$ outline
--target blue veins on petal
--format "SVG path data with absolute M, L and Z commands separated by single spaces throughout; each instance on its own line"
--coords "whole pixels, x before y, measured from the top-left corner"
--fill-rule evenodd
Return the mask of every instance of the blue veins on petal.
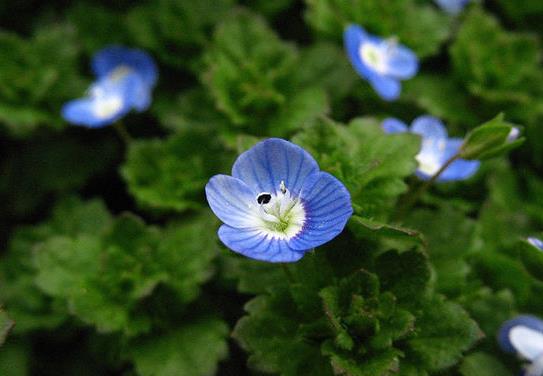
M 103 49 L 95 54 L 91 64 L 97 79 L 88 90 L 86 97 L 70 101 L 63 106 L 61 113 L 65 120 L 73 124 L 93 128 L 106 126 L 115 122 L 132 110 L 140 112 L 145 110 L 151 105 L 151 93 L 158 77 L 158 71 L 152 58 L 145 52 L 120 46 L 111 46 Z
M 439 119 L 426 115 L 415 119 L 409 127 L 404 123 L 397 119 L 391 118 L 385 119 L 382 123 L 383 130 L 387 133 L 397 133 L 408 132 L 417 134 L 422 137 L 421 151 L 415 156 L 418 163 L 416 174 L 421 180 L 428 180 L 439 171 L 444 164 L 458 152 L 463 142 L 461 138 L 449 138 L 445 127 Z M 443 182 L 463 180 L 467 179 L 475 174 L 480 165 L 480 161 L 471 161 L 458 159 L 443 171 L 437 180 L 439 182 Z
M 498 333 L 498 342 L 501 348 L 506 352 L 516 354 L 531 363 L 524 369 L 524 375 L 529 376 L 541 376 L 543 373 L 543 321 L 534 316 L 528 315 L 521 315 L 505 322 L 501 327 Z
M 344 42 L 346 51 L 352 65 L 356 72 L 362 77 L 368 81 L 382 99 L 390 101 L 397 99 L 401 91 L 401 85 L 400 81 L 412 78 L 418 72 L 418 59 L 414 53 L 406 47 L 398 43 L 397 39 L 383 39 L 379 37 L 368 34 L 363 28 L 357 25 L 349 25 L 344 32 Z
M 320 171 L 316 161 L 302 148 L 285 140 L 273 138 L 261 142 L 239 156 L 233 165 L 232 176 L 218 175 L 212 177 L 206 186 L 206 196 L 211 209 L 223 223 L 218 232 L 219 239 L 231 250 L 251 258 L 271 262 L 293 262 L 299 260 L 308 251 L 331 240 L 341 232 L 352 214 L 350 194 L 343 184 L 330 174 Z

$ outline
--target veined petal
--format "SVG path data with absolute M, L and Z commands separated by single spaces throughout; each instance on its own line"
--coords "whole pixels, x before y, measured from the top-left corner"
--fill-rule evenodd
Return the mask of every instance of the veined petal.
M 259 192 L 278 192 L 280 181 L 284 181 L 286 187 L 293 195 L 297 195 L 301 188 L 306 178 L 319 170 L 316 161 L 304 150 L 300 147 L 283 139 L 271 138 L 259 143 L 249 150 L 241 154 L 234 164 L 232 171 L 232 176 L 241 180 L 250 187 Z
M 370 70 L 362 61 L 360 54 L 360 48 L 361 44 L 367 41 L 369 37 L 365 30 L 361 27 L 357 25 L 352 24 L 347 27 L 344 32 L 344 46 L 351 64 L 357 73 L 363 77 L 367 79 L 370 74 Z
M 503 350 L 507 352 L 520 354 L 526 359 L 534 361 L 539 356 L 543 354 L 543 321 L 534 316 L 526 315 L 521 315 L 504 323 L 500 329 L 498 336 L 498 341 Z
M 91 63 L 93 71 L 99 78 L 104 78 L 114 70 L 121 66 L 125 66 L 130 68 L 140 75 L 147 86 L 151 87 L 155 85 L 158 77 L 158 70 L 151 56 L 145 52 L 137 49 L 132 49 L 121 46 L 114 45 L 105 48 L 97 52 L 94 56 Z
M 225 175 L 214 175 L 206 185 L 205 189 L 207 200 L 212 210 L 219 219 L 226 224 L 238 228 L 255 227 L 254 212 L 258 209 L 256 199 L 256 193 L 252 190 L 242 181 L 236 178 Z
M 399 120 L 394 118 L 385 118 L 387 119 L 383 120 L 382 125 L 383 130 L 387 133 L 403 133 L 408 131 L 408 128 L 406 124 Z
M 130 109 L 121 104 L 118 111 L 109 116 L 105 117 L 97 115 L 94 109 L 95 101 L 89 98 L 82 98 L 80 99 L 73 100 L 63 105 L 61 112 L 62 117 L 71 124 L 93 128 L 98 128 L 106 126 L 113 123 L 125 115 Z
M 430 138 L 434 139 L 441 138 L 447 138 L 447 131 L 444 125 L 439 119 L 432 116 L 424 115 L 425 116 L 420 116 L 415 119 L 412 124 L 410 130 L 412 132 L 420 135 L 424 138 Z
M 268 236 L 258 229 L 245 228 L 245 229 L 234 228 L 227 225 L 223 225 L 219 228 L 218 235 L 221 241 L 230 249 L 247 257 L 268 262 L 294 262 L 303 257 L 305 251 L 296 251 L 290 248 L 285 240 L 278 239 Z
M 336 237 L 344 228 L 353 211 L 349 192 L 341 182 L 333 176 L 325 172 L 318 172 L 307 179 L 300 194 L 306 214 L 304 226 L 299 234 L 289 240 L 289 247 L 295 250 L 305 250 L 313 248 L 323 244 Z
M 417 73 L 419 64 L 417 56 L 409 49 L 402 45 L 397 45 L 390 48 L 394 48 L 390 53 L 387 64 L 387 74 L 397 79 L 405 80 L 413 77 Z

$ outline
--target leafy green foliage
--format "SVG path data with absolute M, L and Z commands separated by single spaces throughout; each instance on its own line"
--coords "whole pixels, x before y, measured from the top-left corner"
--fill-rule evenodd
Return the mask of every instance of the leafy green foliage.
M 84 89 L 84 83 L 78 73 L 77 57 L 78 51 L 74 38 L 74 34 L 69 28 L 58 26 L 51 26 L 40 29 L 32 38 L 24 39 L 17 35 L 4 31 L 0 33 L 0 65 L 2 69 L 0 80 L 0 120 L 11 134 L 18 136 L 26 136 L 39 125 L 45 125 L 57 129 L 62 129 L 65 124 L 59 117 L 60 107 L 64 101 L 82 94 Z
M 0 375 L 73 374 L 196 375 L 266 373 L 288 375 L 430 376 L 435 375 L 485 376 L 518 374 L 519 361 L 499 350 L 495 335 L 502 323 L 520 313 L 543 317 L 543 254 L 526 241 L 528 236 L 540 236 L 543 225 L 543 104 L 541 28 L 543 14 L 540 0 L 474 1 L 457 16 L 446 14 L 433 1 L 421 0 L 200 0 L 162 0 L 103 2 L 53 0 L 44 4 L 26 1 L 0 4 L 0 221 L 0 343 L 10 331 L 0 351 Z M 256 262 L 221 247 L 216 232 L 218 220 L 208 211 L 203 187 L 212 175 L 229 171 L 235 157 L 265 137 L 284 137 L 300 145 L 315 157 L 322 169 L 338 177 L 350 191 L 355 212 L 343 234 L 290 265 Z M 67 128 L 59 113 L 64 102 L 82 96 L 93 76 L 89 62 L 95 52 L 112 43 L 147 50 L 161 71 L 149 110 L 123 119 L 134 141 L 123 144 L 111 129 Z M 422 183 L 414 175 L 421 140 L 413 134 L 384 134 L 379 121 L 389 116 L 408 121 L 425 114 L 442 118 L 450 135 L 467 138 L 462 157 L 484 159 L 476 179 L 430 186 L 411 207 L 407 204 Z M 349 23 L 357 23 L 375 36 L 395 39 L 414 50 L 420 61 L 419 73 L 405 83 L 398 102 L 383 102 L 352 68 L 343 48 L 342 33 Z M 525 141 L 507 142 L 511 126 L 518 123 Z M 241 349 L 227 342 L 231 330 Z
M 360 118 L 352 121 L 345 127 L 330 120 L 324 119 L 297 135 L 293 141 L 307 149 L 317 160 L 322 169 L 331 173 L 345 183 L 351 194 L 355 211 L 363 217 L 381 219 L 386 218 L 399 195 L 405 192 L 407 187 L 403 179 L 413 173 L 416 167 L 415 156 L 419 152 L 420 142 L 418 137 L 410 134 L 385 134 L 376 120 L 369 118 Z
M 150 209 L 183 211 L 187 209 L 201 207 L 202 201 L 203 188 L 209 177 L 221 170 L 223 157 L 216 139 L 208 132 L 192 132 L 180 133 L 165 140 L 152 140 L 138 141 L 130 145 L 130 149 L 125 164 L 121 170 L 131 192 L 142 206 Z
M 345 2 L 340 0 L 306 0 L 308 7 L 306 18 L 308 22 L 317 32 L 340 39 L 346 25 L 353 23 L 361 25 L 371 33 L 387 38 L 398 37 L 402 43 L 413 49 L 419 57 L 424 57 L 436 53 L 440 45 L 449 35 L 450 19 L 446 16 L 427 4 L 423 5 L 414 0 L 391 0 L 384 2 L 358 0 Z M 397 17 L 400 13 L 403 17 Z
M 189 375 L 202 376 L 215 374 L 217 367 L 217 363 L 227 355 L 227 349 L 224 338 L 229 330 L 221 320 L 208 318 L 186 323 L 181 327 L 163 335 L 139 340 L 131 345 L 130 354 L 134 361 L 136 369 L 140 375 L 145 376 L 151 375 L 156 376 L 164 376 Z
M 205 58 L 207 69 L 203 76 L 203 80 L 213 96 L 217 108 L 227 116 L 234 125 L 249 129 L 253 133 L 261 135 L 271 132 L 276 135 L 290 134 L 295 128 L 310 122 L 328 111 L 327 94 L 319 87 L 298 87 L 294 73 L 300 61 L 299 53 L 295 46 L 280 40 L 261 18 L 251 13 L 238 11 L 218 26 L 213 39 L 213 44 L 207 53 Z

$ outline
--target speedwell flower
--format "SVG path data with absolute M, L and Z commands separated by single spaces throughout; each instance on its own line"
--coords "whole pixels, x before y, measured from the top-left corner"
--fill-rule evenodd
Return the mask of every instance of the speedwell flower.
M 525 315 L 521 315 L 504 323 L 500 329 L 498 335 L 498 341 L 502 349 L 507 352 L 517 354 L 531 363 L 525 368 L 523 376 L 543 376 L 543 321 L 533 316 Z
M 254 259 L 272 262 L 293 262 L 299 260 L 308 251 L 331 240 L 341 232 L 352 213 L 350 194 L 344 185 L 333 176 L 320 170 L 315 160 L 301 147 L 281 139 L 273 138 L 261 142 L 239 156 L 232 167 L 232 176 L 222 175 L 213 176 L 205 187 L 208 202 L 213 212 L 223 223 L 218 232 L 219 239 L 231 250 Z
M 158 74 L 156 66 L 152 58 L 146 53 L 142 51 L 118 46 L 111 46 L 100 51 L 94 56 L 91 65 L 98 80 L 89 87 L 86 97 L 68 102 L 63 106 L 62 115 L 66 120 L 76 125 L 81 125 L 89 127 L 101 127 L 113 123 L 124 116 L 131 110 L 142 111 L 148 108 L 151 102 L 151 92 L 156 82 Z
M 394 100 L 399 97 L 401 90 L 400 80 L 405 80 L 413 77 L 418 72 L 418 60 L 415 54 L 408 48 L 398 43 L 396 39 L 383 39 L 369 34 L 361 27 L 357 25 L 349 25 L 344 33 L 344 42 L 347 53 L 352 65 L 358 74 L 368 81 L 378 94 L 385 100 Z
M 418 163 L 417 176 L 424 180 L 430 179 L 434 175 L 441 169 L 444 164 L 458 152 L 463 142 L 461 138 L 449 138 L 445 127 L 439 119 L 431 116 L 420 116 L 414 120 L 410 127 L 399 120 L 392 118 L 385 119 L 382 124 L 384 131 L 388 133 L 393 133 L 410 132 L 422 136 L 422 144 L 420 152 L 417 154 L 416 159 Z M 472 176 L 479 169 L 480 162 L 476 161 L 457 159 L 448 167 L 443 171 L 437 180 L 441 182 L 463 180 Z
M 438 6 L 446 12 L 452 14 L 456 14 L 460 13 L 463 9 L 470 1 L 471 0 L 435 0 Z

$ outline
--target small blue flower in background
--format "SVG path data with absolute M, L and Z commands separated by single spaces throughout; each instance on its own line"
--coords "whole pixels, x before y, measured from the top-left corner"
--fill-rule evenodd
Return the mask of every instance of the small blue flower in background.
M 208 202 L 213 212 L 223 223 L 218 232 L 219 239 L 231 250 L 254 259 L 272 262 L 293 262 L 299 260 L 308 251 L 331 240 L 341 232 L 352 214 L 350 194 L 344 185 L 333 176 L 320 170 L 315 160 L 301 147 L 281 139 L 273 138 L 261 142 L 239 156 L 233 165 L 232 176 L 218 175 L 211 178 L 205 189 Z
M 498 335 L 498 342 L 501 348 L 507 352 L 517 354 L 531 363 L 525 369 L 523 375 L 528 376 L 543 376 L 543 321 L 534 316 L 526 315 L 521 315 L 504 323 L 500 329 Z
M 541 250 L 543 250 L 543 241 L 540 240 L 540 239 L 533 237 L 528 237 L 527 240 L 530 244 L 537 248 Z
M 385 100 L 392 101 L 399 97 L 401 90 L 400 80 L 404 80 L 412 78 L 418 72 L 418 60 L 415 54 L 408 48 L 400 44 L 394 39 L 383 39 L 369 34 L 361 27 L 357 25 L 349 25 L 344 33 L 344 42 L 347 53 L 352 65 L 358 74 L 368 81 L 378 94 L 381 97 Z
M 513 127 L 507 137 L 507 141 L 509 142 L 513 142 L 514 141 L 519 137 L 520 133 L 520 129 L 517 127 Z
M 420 116 L 414 120 L 409 128 L 405 123 L 393 118 L 385 119 L 382 124 L 383 130 L 388 133 L 396 133 L 409 132 L 422 135 L 422 144 L 420 152 L 417 154 L 416 159 L 419 165 L 417 171 L 417 176 L 424 180 L 429 179 L 438 172 L 445 163 L 458 152 L 463 142 L 461 138 L 449 138 L 445 127 L 439 119 L 431 116 Z M 469 178 L 476 172 L 480 165 L 480 161 L 471 161 L 458 159 L 442 172 L 437 181 L 442 182 L 462 180 Z
M 114 123 L 133 109 L 140 112 L 148 108 L 151 102 L 151 92 L 156 83 L 158 76 L 158 70 L 152 58 L 145 52 L 120 46 L 111 46 L 103 49 L 94 55 L 91 65 L 94 73 L 97 77 L 97 81 L 90 86 L 86 97 L 68 102 L 62 107 L 62 116 L 72 124 L 94 128 L 101 127 Z
M 470 1 L 471 0 L 435 0 L 436 4 L 442 9 L 446 12 L 455 15 L 461 12 L 464 8 Z

